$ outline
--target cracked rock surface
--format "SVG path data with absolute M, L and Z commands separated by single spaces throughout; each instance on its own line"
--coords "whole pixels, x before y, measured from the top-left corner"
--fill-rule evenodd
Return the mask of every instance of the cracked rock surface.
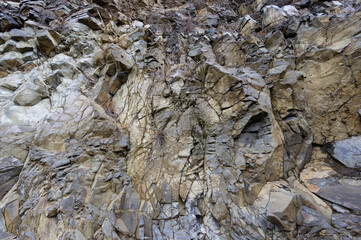
M 0 1 L 0 239 L 77 239 L 356 239 L 361 239 L 361 118 L 361 3 L 357 1 L 274 0 L 238 1 L 162 1 L 144 0 L 128 1 L 24 0 Z

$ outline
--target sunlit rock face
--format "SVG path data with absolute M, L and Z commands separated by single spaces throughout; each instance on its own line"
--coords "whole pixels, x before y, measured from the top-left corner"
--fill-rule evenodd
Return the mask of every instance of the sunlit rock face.
M 248 239 L 327 239 L 331 236 L 338 239 L 361 238 L 360 174 L 361 96 L 361 18 L 360 3 L 356 1 L 198 1 L 194 2 L 184 1 L 30 1 L 0 2 L 0 239 Z

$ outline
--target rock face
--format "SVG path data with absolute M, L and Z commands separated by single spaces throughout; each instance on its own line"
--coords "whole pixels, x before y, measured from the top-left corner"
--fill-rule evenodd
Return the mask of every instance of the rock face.
M 0 198 L 3 198 L 5 195 L 17 181 L 22 168 L 22 162 L 12 156 L 8 156 L 6 157 L 2 157 L 0 160 L 0 170 L 1 174 L 0 177 L 2 184 L 0 194 Z
M 356 239 L 360 237 L 361 191 L 360 158 L 361 60 L 361 4 L 356 1 L 244 1 L 162 1 L 31 1 L 0 2 L 0 218 L 0 239 L 265 239 L 318 238 Z

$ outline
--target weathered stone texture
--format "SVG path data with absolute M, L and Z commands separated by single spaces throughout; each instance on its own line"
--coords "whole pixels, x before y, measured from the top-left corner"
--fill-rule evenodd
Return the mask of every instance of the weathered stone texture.
M 0 2 L 0 239 L 278 239 L 331 239 L 358 239 L 360 235 L 360 181 L 361 87 L 360 37 L 361 21 L 360 3 L 353 1 L 232 1 L 66 1 L 36 1 Z

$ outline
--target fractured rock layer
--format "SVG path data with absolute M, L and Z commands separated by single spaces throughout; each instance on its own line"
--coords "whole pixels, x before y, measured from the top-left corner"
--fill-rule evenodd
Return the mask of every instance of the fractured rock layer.
M 360 158 L 361 60 L 361 5 L 355 1 L 195 1 L 70 1 L 26 0 L 18 2 L 0 2 L 0 180 L 0 239 L 216 239 L 339 238 L 346 239 L 360 237 L 361 191 Z

